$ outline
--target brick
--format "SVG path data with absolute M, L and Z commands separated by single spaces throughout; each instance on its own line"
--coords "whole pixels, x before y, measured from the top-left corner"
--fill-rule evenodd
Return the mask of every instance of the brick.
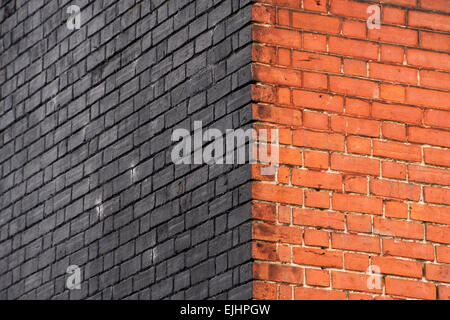
M 285 283 L 299 284 L 303 284 L 303 268 L 295 266 L 289 266 L 276 264 L 262 263 L 253 263 L 253 272 L 255 279 L 274 281 Z
M 446 128 L 450 128 L 450 112 L 443 111 L 439 110 L 431 110 L 429 109 L 424 111 L 424 122 L 425 124 L 430 126 Z
M 311 286 L 319 286 L 328 287 L 330 284 L 330 276 L 328 271 L 326 270 L 314 269 L 306 269 L 306 283 Z
M 411 68 L 407 68 L 398 66 L 392 66 L 384 64 L 370 62 L 369 65 L 369 73 L 372 78 L 392 81 L 397 82 L 412 84 L 417 84 L 417 70 Z
M 332 197 L 332 206 L 334 210 L 356 212 L 367 213 L 371 214 L 380 215 L 382 211 L 382 200 L 378 198 L 344 194 L 334 193 Z
M 326 169 L 328 168 L 329 158 L 328 153 L 322 152 L 310 151 L 306 151 L 304 152 L 305 162 L 305 167 L 315 168 L 320 169 Z
M 292 27 L 297 28 L 304 30 L 310 30 L 322 32 L 332 33 L 336 34 L 340 32 L 340 22 L 337 18 L 299 12 L 294 11 L 292 14 Z
M 408 131 L 408 141 L 412 142 L 423 143 L 437 146 L 450 147 L 449 138 L 450 138 L 450 134 L 446 131 L 430 129 L 415 127 L 410 127 Z
M 437 204 L 450 205 L 450 190 L 441 188 L 424 186 L 424 200 L 428 203 L 433 203 Z
M 332 229 L 341 230 L 345 229 L 344 215 L 340 213 L 315 210 L 308 209 L 294 208 L 293 213 L 293 224 L 298 225 L 313 226 Z
M 450 35 L 444 34 L 435 33 L 431 32 L 421 31 L 420 34 L 421 46 L 424 48 L 442 51 L 450 51 L 450 45 L 449 43 L 450 39 Z
M 370 276 L 336 271 L 332 271 L 332 278 L 333 288 L 338 289 L 345 289 L 359 291 L 368 292 L 381 293 L 382 290 L 378 288 L 371 289 L 367 284 Z
M 425 276 L 428 280 L 432 280 L 442 282 L 450 283 L 450 266 L 443 265 L 427 264 L 425 266 Z
M 406 139 L 406 126 L 403 124 L 399 124 L 388 122 L 383 122 L 382 127 L 382 134 L 384 138 L 401 141 L 405 141 Z
M 434 284 L 410 280 L 386 277 L 385 281 L 386 289 L 386 293 L 394 295 L 413 298 L 424 299 L 436 299 L 436 289 Z
M 450 185 L 450 173 L 445 170 L 436 168 L 420 166 L 416 165 L 408 165 L 408 173 L 410 181 L 415 181 L 429 183 L 444 185 Z
M 383 177 L 398 179 L 402 179 L 402 180 L 406 179 L 406 165 L 400 163 L 388 161 L 383 161 L 382 164 L 382 173 Z
M 424 239 L 424 229 L 422 224 L 414 222 L 409 222 L 396 220 L 386 219 L 375 217 L 374 220 L 374 233 L 387 236 L 391 236 L 403 238 L 416 239 Z
M 363 97 L 372 98 L 378 98 L 380 94 L 380 90 L 377 83 L 375 82 L 364 80 L 349 78 L 340 77 L 334 76 L 330 76 L 330 88 L 332 91 L 347 95 Z
M 369 256 L 365 254 L 347 252 L 344 254 L 345 268 L 347 270 L 361 271 L 365 271 L 368 269 L 369 265 Z
M 291 30 L 282 29 L 270 27 L 266 27 L 254 26 L 252 29 L 253 39 L 258 42 L 270 44 L 284 47 L 302 49 L 301 38 L 301 33 L 297 31 Z
M 446 226 L 441 226 L 427 225 L 426 228 L 426 240 L 441 243 L 450 244 L 450 240 L 448 235 L 449 233 L 450 227 Z
M 434 249 L 432 245 L 427 243 L 413 242 L 409 242 L 393 239 L 383 239 L 383 255 L 391 256 L 395 256 L 408 258 L 428 260 L 434 260 Z
M 413 49 L 408 49 L 406 54 L 406 58 L 407 62 L 411 65 L 420 67 L 425 66 L 428 68 L 433 68 L 446 70 L 450 70 L 449 63 L 449 59 L 448 54 L 427 51 L 423 50 Z
M 339 190 L 342 189 L 342 179 L 341 175 L 337 174 L 317 172 L 313 171 L 305 170 L 294 169 L 292 173 L 292 184 L 301 186 L 305 186 L 314 188 Z
M 348 117 L 342 116 L 333 116 L 329 119 L 331 119 L 331 129 L 334 131 L 347 134 L 352 134 L 365 136 L 378 137 L 380 130 L 380 123 L 376 121 Z
M 260 240 L 271 241 L 276 242 L 281 241 L 285 243 L 298 244 L 302 244 L 302 229 L 297 227 L 277 226 L 265 223 L 253 223 L 253 235 L 254 239 Z
M 301 71 L 289 70 L 278 68 L 269 67 L 261 65 L 254 65 L 253 68 L 255 80 L 270 83 L 295 87 L 300 87 L 302 83 Z
M 345 250 L 349 250 L 363 252 L 381 253 L 380 239 L 376 237 L 338 233 L 331 233 L 331 244 L 332 248 Z
M 295 68 L 310 70 L 315 70 L 333 72 L 339 72 L 341 62 L 339 58 L 331 56 L 306 52 L 298 51 L 294 50 L 292 54 L 292 66 Z
M 345 292 L 341 291 L 333 290 L 328 290 L 311 288 L 301 287 L 294 287 L 294 298 L 297 300 L 344 300 L 346 296 Z
M 390 26 L 383 26 L 382 28 L 369 30 L 369 40 L 375 40 L 385 42 L 410 46 L 417 46 L 418 42 L 418 32 L 414 30 L 396 27 Z
M 356 173 L 361 173 L 371 175 L 379 175 L 380 169 L 379 160 L 371 159 L 360 157 L 348 156 L 335 153 L 331 155 L 331 168 L 335 170 Z
M 254 199 L 273 201 L 301 205 L 303 201 L 303 193 L 301 189 L 289 187 L 279 186 L 267 184 L 257 183 L 252 184 L 252 192 Z
M 342 112 L 343 108 L 343 98 L 339 96 L 318 93 L 300 90 L 293 90 L 293 102 L 295 106 L 323 110 L 333 111 L 338 112 Z
M 346 56 L 357 57 L 376 60 L 378 56 L 378 45 L 374 43 L 364 41 L 349 39 L 342 38 L 331 36 L 330 35 L 328 44 L 330 52 L 341 55 Z
M 343 135 L 337 134 L 330 134 L 319 132 L 310 131 L 304 130 L 294 130 L 293 133 L 293 144 L 297 146 L 301 146 L 312 147 L 320 149 L 328 150 L 343 151 L 344 147 L 344 139 Z
M 305 265 L 308 265 L 325 267 L 342 268 L 342 253 L 337 251 L 332 251 L 320 249 L 307 248 L 297 247 L 293 247 L 293 259 L 294 263 Z
M 446 15 L 442 15 L 435 13 L 431 13 L 415 11 L 409 11 L 408 16 L 408 25 L 410 26 L 430 29 L 444 31 L 450 31 L 450 18 Z

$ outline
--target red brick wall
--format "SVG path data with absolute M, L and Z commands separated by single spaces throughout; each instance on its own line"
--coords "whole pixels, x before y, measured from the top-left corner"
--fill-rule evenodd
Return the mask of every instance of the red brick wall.
M 257 83 L 253 86 L 254 114 L 259 126 L 279 127 L 280 146 L 280 166 L 276 175 L 266 177 L 253 170 L 253 212 L 254 298 L 259 299 L 450 299 L 450 14 L 450 0 L 390 0 L 378 1 L 316 0 L 258 0 L 253 7 L 253 76 Z M 367 7 L 375 3 L 381 8 L 381 28 L 369 30 L 366 24 L 368 18 Z M 371 266 L 380 268 L 382 279 L 381 286 L 370 289 L 366 281 L 372 276 L 367 270 Z

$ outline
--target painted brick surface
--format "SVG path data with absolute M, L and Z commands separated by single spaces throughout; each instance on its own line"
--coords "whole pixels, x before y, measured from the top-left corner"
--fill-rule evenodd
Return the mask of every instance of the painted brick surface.
M 253 214 L 254 299 L 449 299 L 450 269 L 448 257 L 450 239 L 449 162 L 450 94 L 449 1 L 400 0 L 396 1 L 320 0 L 257 0 L 252 8 L 253 30 L 253 77 L 257 83 L 253 86 L 254 118 L 263 126 L 277 127 L 280 131 L 280 168 L 275 176 L 262 178 L 255 173 Z M 379 29 L 368 29 L 366 22 L 370 15 L 366 10 L 371 4 L 381 8 L 381 24 Z M 374 287 L 368 284 L 374 279 L 371 270 L 380 272 L 380 284 Z
M 176 128 L 193 129 L 193 121 L 203 121 L 204 127 L 239 128 L 251 122 L 251 9 L 249 1 L 177 0 L 113 0 L 79 1 L 16 0 L 1 1 L 0 87 L 0 299 L 194 299 L 219 298 L 223 299 L 252 298 L 250 177 L 250 166 L 174 165 L 171 160 L 171 133 Z M 82 272 L 81 290 L 66 290 L 66 270 L 69 265 L 78 265 Z M 81 9 L 81 29 L 69 30 L 66 25 L 68 5 L 78 5 Z

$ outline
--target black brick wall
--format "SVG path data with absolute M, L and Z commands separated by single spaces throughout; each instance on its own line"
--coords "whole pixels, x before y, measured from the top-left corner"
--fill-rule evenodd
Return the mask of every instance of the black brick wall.
M 0 0 L 0 284 L 0 299 L 207 299 L 246 299 L 252 296 L 251 280 L 250 169 L 247 165 L 174 165 L 171 160 L 171 135 L 174 128 L 193 128 L 193 121 L 202 120 L 204 125 L 224 130 L 249 125 L 251 118 L 251 53 L 250 0 Z M 67 290 L 66 285 L 68 265 L 79 265 L 82 272 L 81 290 Z M 78 5 L 81 9 L 81 30 L 69 30 L 66 26 L 68 5 Z

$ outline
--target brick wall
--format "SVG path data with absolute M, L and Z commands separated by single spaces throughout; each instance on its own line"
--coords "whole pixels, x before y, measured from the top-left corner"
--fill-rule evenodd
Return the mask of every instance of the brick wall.
M 277 127 L 280 133 L 280 166 L 276 175 L 264 178 L 253 171 L 253 217 L 254 297 L 258 299 L 450 299 L 450 55 L 450 0 L 420 0 L 358 1 L 338 0 L 258 0 L 252 8 L 253 30 L 253 76 L 257 83 L 253 86 L 254 116 L 261 127 Z M 381 8 L 381 29 L 368 29 L 366 22 L 370 15 L 366 9 L 374 4 Z M 370 270 L 381 271 L 381 285 L 367 285 L 375 279 Z
M 250 175 L 250 166 L 174 165 L 171 160 L 171 135 L 174 128 L 192 129 L 193 121 L 203 121 L 204 127 L 235 128 L 247 125 L 251 120 L 251 14 L 249 0 L 182 0 L 75 0 L 7 0 L 0 3 L 0 299 L 97 299 L 248 298 L 252 297 Z M 82 273 L 81 291 L 66 289 L 67 269 L 70 265 L 78 265 Z M 78 5 L 81 9 L 81 29 L 69 30 L 66 25 L 68 5 Z

